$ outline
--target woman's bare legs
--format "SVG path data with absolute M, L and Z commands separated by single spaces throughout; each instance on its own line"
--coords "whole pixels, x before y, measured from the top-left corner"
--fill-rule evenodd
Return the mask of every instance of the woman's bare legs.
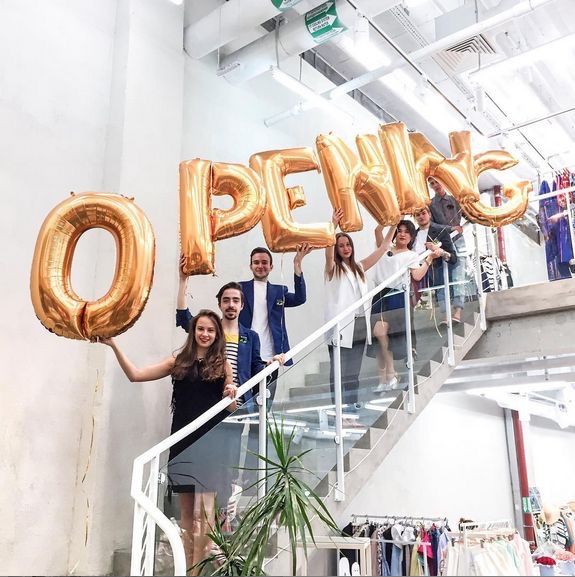
M 197 569 L 190 569 L 207 556 L 211 542 L 207 534 L 211 529 L 215 521 L 215 493 L 180 493 L 180 512 L 181 516 L 180 523 L 181 527 L 185 532 L 182 537 L 186 554 L 187 570 L 187 575 L 198 575 Z
M 380 345 L 380 353 L 379 357 L 380 361 L 379 369 L 380 377 L 380 382 L 389 383 L 395 376 L 394 364 L 393 359 L 393 355 L 389 349 L 389 344 L 388 331 L 389 327 L 388 323 L 382 320 L 378 320 L 375 324 L 373 331 L 373 335 L 377 338 Z

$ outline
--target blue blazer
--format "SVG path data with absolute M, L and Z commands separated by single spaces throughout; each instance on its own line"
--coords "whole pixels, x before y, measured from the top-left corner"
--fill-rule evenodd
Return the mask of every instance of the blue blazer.
M 267 283 L 267 291 L 268 319 L 273 340 L 274 348 L 276 354 L 288 352 L 290 348 L 285 319 L 285 307 L 293 307 L 298 306 L 306 302 L 306 287 L 303 272 L 301 276 L 294 275 L 294 293 L 290 293 L 287 286 Z M 244 296 L 244 305 L 239 318 L 240 323 L 247 327 L 251 328 L 253 316 L 254 296 L 254 279 L 240 282 Z M 284 364 L 290 365 L 294 362 L 290 360 Z
M 258 334 L 254 331 L 245 327 L 240 322 L 239 327 L 239 335 L 237 365 L 237 376 L 239 384 L 242 385 L 266 367 L 268 365 L 261 359 L 260 350 L 260 340 Z M 189 325 L 193 317 L 188 308 L 184 310 L 176 309 L 176 326 L 183 328 L 187 333 L 189 330 Z M 246 392 L 244 396 L 246 401 L 250 399 L 254 390 L 257 394 L 257 386 L 249 391 Z

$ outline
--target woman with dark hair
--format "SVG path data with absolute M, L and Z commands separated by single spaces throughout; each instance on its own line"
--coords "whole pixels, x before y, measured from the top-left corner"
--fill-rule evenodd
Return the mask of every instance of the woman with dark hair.
M 353 241 L 347 233 L 337 233 L 335 246 L 326 248 L 325 257 L 326 301 L 325 318 L 328 322 L 368 292 L 365 273 L 376 264 L 390 245 L 393 229 L 390 229 L 384 242 L 372 253 L 360 261 L 356 262 Z M 369 322 L 369 303 L 365 303 L 363 309 L 358 310 L 340 323 L 342 328 L 339 335 L 330 335 L 328 347 L 330 358 L 330 384 L 333 403 L 335 394 L 334 381 L 333 345 L 335 339 L 339 339 L 341 360 L 341 374 L 343 402 L 350 405 L 352 411 L 359 409 L 359 378 L 366 341 L 371 344 L 371 332 Z M 332 220 L 336 228 L 344 212 L 339 209 L 333 212 Z
M 214 311 L 203 309 L 191 321 L 187 340 L 176 356 L 172 355 L 156 364 L 138 368 L 128 359 L 112 338 L 99 340 L 112 348 L 123 371 L 131 382 L 145 382 L 171 376 L 173 385 L 172 406 L 173 415 L 171 435 L 204 413 L 227 395 L 235 399 L 237 388 L 233 383 L 232 369 L 226 358 L 225 341 L 220 317 Z M 217 447 L 202 447 L 201 437 L 226 417 L 226 412 L 221 412 L 189 436 L 170 448 L 168 475 L 172 490 L 180 494 L 181 526 L 187 537 L 184 541 L 188 568 L 203 558 L 210 541 L 206 535 L 215 518 L 215 493 L 226 492 L 228 480 L 214 460 L 217 456 Z M 237 407 L 235 401 L 226 408 L 231 412 Z
M 373 334 L 377 340 L 367 351 L 368 356 L 377 356 L 379 368 L 379 384 L 374 391 L 381 392 L 398 387 L 398 381 L 394 366 L 394 355 L 406 357 L 406 335 L 403 285 L 405 281 L 401 277 L 382 289 L 372 300 L 372 320 Z M 418 262 L 419 256 L 412 248 L 416 237 L 416 227 L 411 221 L 401 219 L 396 228 L 393 238 L 394 244 L 378 262 L 374 275 L 376 286 L 380 284 L 402 269 L 410 268 L 412 280 L 419 281 L 425 276 L 433 259 L 438 257 L 432 252 L 421 264 Z M 375 230 L 376 247 L 386 244 L 382 234 L 383 226 L 378 226 Z

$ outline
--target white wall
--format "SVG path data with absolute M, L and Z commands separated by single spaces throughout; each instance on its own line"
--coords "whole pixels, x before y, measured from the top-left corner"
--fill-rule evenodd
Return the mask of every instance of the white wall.
M 1 495 L 0 555 L 3 573 L 26 574 L 66 574 L 73 508 L 78 472 L 78 449 L 82 433 L 82 420 L 94 389 L 95 373 L 86 371 L 88 348 L 84 343 L 54 337 L 36 320 L 29 296 L 29 276 L 36 237 L 44 217 L 54 205 L 67 197 L 70 191 L 101 189 L 111 71 L 111 61 L 115 15 L 115 1 L 85 2 L 64 1 L 41 3 L 29 1 L 2 3 L 0 19 L 0 164 L 0 188 L 3 200 L 0 215 L 1 318 L 0 353 L 2 372 L 0 380 Z M 87 285 L 93 273 L 87 262 L 75 269 L 76 280 Z
M 547 419 L 532 416 L 529 427 L 529 442 L 530 458 L 532 466 L 532 478 L 530 484 L 538 487 L 540 491 L 543 505 L 547 503 L 561 505 L 575 500 L 575 427 L 560 429 L 556 423 Z
M 143 363 L 173 350 L 172 310 L 177 244 L 177 166 L 180 157 L 183 63 L 181 44 L 183 9 L 163 0 L 114 1 L 110 0 L 59 0 L 41 3 L 27 1 L 3 3 L 0 9 L 0 185 L 3 201 L 0 213 L 1 263 L 0 399 L 1 481 L 0 572 L 7 574 L 104 574 L 110 570 L 113 549 L 129 544 L 131 529 L 130 471 L 133 458 L 169 431 L 169 384 L 129 385 L 104 348 L 53 336 L 36 320 L 29 295 L 29 273 L 37 234 L 47 213 L 73 191 L 111 191 L 134 195 L 155 228 L 158 245 L 155 283 L 147 308 L 134 331 L 123 338 L 137 361 Z M 103 295 L 114 261 L 113 244 L 105 234 L 92 233 L 81 241 L 74 264 L 73 285 L 86 298 Z
M 447 516 L 454 527 L 461 516 L 476 520 L 513 519 L 513 508 L 503 412 L 496 404 L 480 398 L 474 398 L 462 393 L 438 393 L 393 449 L 359 495 L 351 501 L 341 522 L 346 523 L 354 513 L 378 515 L 395 514 L 411 516 Z
M 523 286 L 543 282 L 548 282 L 546 257 L 544 243 L 540 246 L 535 243 L 514 226 L 505 226 L 504 231 L 505 247 L 508 264 L 513 278 L 514 286 Z

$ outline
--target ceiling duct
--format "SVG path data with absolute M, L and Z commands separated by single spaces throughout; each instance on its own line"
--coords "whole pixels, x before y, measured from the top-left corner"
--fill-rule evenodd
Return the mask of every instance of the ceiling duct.
M 481 32 L 462 39 L 442 50 L 437 54 L 443 56 L 442 61 L 447 67 L 446 72 L 451 75 L 459 74 L 465 71 L 488 64 L 497 58 L 497 53 L 487 36 Z M 435 19 L 436 40 L 440 40 L 469 27 L 477 23 L 477 15 L 474 4 L 467 3 L 460 7 L 444 14 Z
M 184 34 L 184 47 L 187 54 L 193 58 L 200 58 L 241 36 L 251 29 L 293 7 L 297 5 L 301 0 L 229 0 L 186 28 Z
M 278 66 L 281 61 L 310 49 L 352 28 L 358 16 L 356 10 L 345 0 L 328 0 L 319 6 L 294 19 L 279 27 L 277 33 L 274 31 L 222 59 L 218 73 L 232 83 L 239 83 L 250 79 L 270 69 L 271 66 Z

